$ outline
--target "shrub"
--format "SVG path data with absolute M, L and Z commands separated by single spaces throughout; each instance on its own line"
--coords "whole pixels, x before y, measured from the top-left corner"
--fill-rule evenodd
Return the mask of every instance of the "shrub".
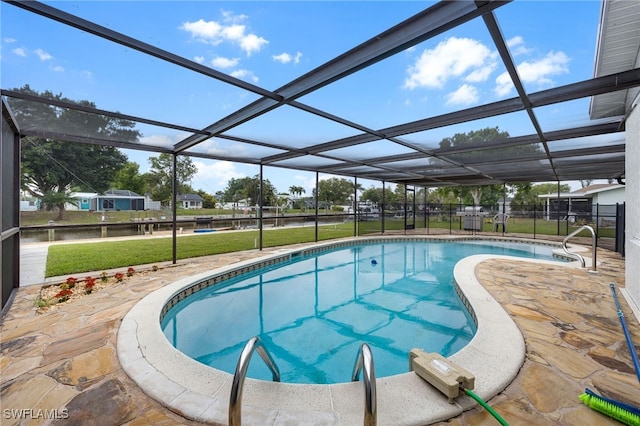
M 87 294 L 91 294 L 93 290 L 94 285 L 95 287 L 96 280 L 95 278 L 88 276 L 85 279 L 85 283 L 84 287 L 86 295 Z
M 53 296 L 58 300 L 58 303 L 62 303 L 68 300 L 69 298 L 73 293 L 71 289 L 67 288 L 63 288 L 62 290 L 57 293 L 57 294 Z
M 68 288 L 74 288 L 78 280 L 77 278 L 73 277 L 68 277 L 66 280 L 67 289 Z

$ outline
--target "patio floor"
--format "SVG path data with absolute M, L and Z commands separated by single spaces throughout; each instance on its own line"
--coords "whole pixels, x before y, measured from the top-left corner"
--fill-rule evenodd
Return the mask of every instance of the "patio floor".
M 49 422 L 54 424 L 155 425 L 196 424 L 165 408 L 142 392 L 120 367 L 115 348 L 119 323 L 132 306 L 148 293 L 180 278 L 244 260 L 277 252 L 279 247 L 190 259 L 152 271 L 149 265 L 136 267 L 136 273 L 122 282 L 68 303 L 54 306 L 43 312 L 38 312 L 35 302 L 42 286 L 37 285 L 21 288 L 1 324 L 1 397 L 3 412 L 2 425 L 48 423 L 43 417 L 52 413 L 60 418 Z M 517 378 L 488 403 L 512 425 L 547 425 L 619 424 L 583 405 L 577 398 L 587 387 L 610 398 L 637 405 L 640 400 L 640 388 L 608 283 L 624 288 L 624 259 L 611 251 L 598 249 L 598 274 L 560 266 L 542 266 L 517 261 L 491 260 L 483 263 L 475 270 L 479 280 L 513 318 L 525 337 L 527 352 L 526 360 Z M 460 425 L 496 424 L 495 420 L 481 408 L 475 408 L 443 424 Z M 640 325 L 623 297 L 619 299 L 637 349 L 640 341 Z

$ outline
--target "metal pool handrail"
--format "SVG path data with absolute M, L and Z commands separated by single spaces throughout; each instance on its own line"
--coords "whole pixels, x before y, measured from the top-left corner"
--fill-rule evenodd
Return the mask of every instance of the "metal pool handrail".
M 589 230 L 592 236 L 592 270 L 596 271 L 596 260 L 597 239 L 596 234 L 593 228 L 588 225 L 584 225 L 565 237 L 562 244 L 562 247 L 565 253 L 572 256 L 576 257 L 581 263 L 581 267 L 585 268 L 585 261 L 584 257 L 577 253 L 570 252 L 567 247 L 567 241 L 572 237 L 584 230 Z
M 229 403 L 229 426 L 237 426 L 241 425 L 241 405 L 243 386 L 250 360 L 254 351 L 257 350 L 260 356 L 272 373 L 273 381 L 280 382 L 280 372 L 274 360 L 258 336 L 254 336 L 246 343 L 240 355 L 235 371 L 233 379 Z
M 376 382 L 373 358 L 370 348 L 367 344 L 362 344 L 358 352 L 355 363 L 352 376 L 352 381 L 359 381 L 360 370 L 364 370 L 363 375 L 363 381 L 365 390 L 364 399 L 365 408 L 364 421 L 364 426 L 375 426 L 377 423 L 377 409 Z

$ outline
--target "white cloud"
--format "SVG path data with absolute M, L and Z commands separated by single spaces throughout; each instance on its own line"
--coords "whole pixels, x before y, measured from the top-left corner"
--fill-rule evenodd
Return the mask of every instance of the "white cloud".
M 475 86 L 464 84 L 457 90 L 447 95 L 446 105 L 459 105 L 468 106 L 477 103 L 479 100 L 479 96 L 477 88 Z
M 14 53 L 19 56 L 25 57 L 27 56 L 26 51 L 24 48 L 17 48 L 13 50 L 13 54 Z
M 517 56 L 530 53 L 532 51 L 524 46 L 524 39 L 520 36 L 516 36 L 506 41 L 507 46 L 508 46 L 510 51 L 513 56 Z
M 275 61 L 284 64 L 288 63 L 292 61 L 296 64 L 300 63 L 300 58 L 303 56 L 301 52 L 297 52 L 295 56 L 293 56 L 288 53 L 284 52 L 278 55 L 273 55 L 272 58 Z
M 316 181 L 314 175 L 294 175 L 293 178 L 296 182 L 292 182 L 292 186 L 294 184 L 298 186 L 302 186 L 306 191 L 299 196 L 304 197 L 313 196 L 313 190 L 315 187 Z M 287 186 L 286 191 L 290 190 Z
M 478 83 L 486 81 L 489 77 L 491 73 L 495 70 L 496 66 L 496 62 L 492 62 L 486 66 L 476 69 L 472 71 L 466 76 L 465 81 L 473 83 Z
M 6 43 L 13 43 L 17 41 L 18 40 L 8 37 L 7 37 L 2 40 Z
M 64 67 L 60 66 L 54 66 L 52 69 L 53 71 L 58 72 L 63 72 L 65 71 Z
M 292 59 L 291 55 L 285 52 L 278 55 L 273 55 L 272 58 L 274 61 L 279 62 L 284 64 L 290 62 Z
M 258 77 L 254 75 L 251 71 L 244 69 L 239 69 L 241 70 L 236 70 L 230 73 L 231 76 L 247 81 L 251 81 L 255 83 L 259 81 Z
M 240 61 L 239 58 L 231 58 L 217 57 L 211 60 L 211 65 L 216 68 L 223 68 L 221 69 L 231 68 L 237 66 Z
M 176 136 L 172 137 L 165 135 L 154 135 L 144 136 L 140 138 L 140 143 L 144 145 L 152 145 L 165 147 L 169 148 L 170 147 L 172 148 L 178 141 L 184 139 L 186 134 L 182 134 L 180 137 Z
M 41 61 L 45 61 L 53 59 L 53 56 L 46 52 L 41 49 L 36 49 L 35 52 L 38 56 Z
M 243 37 L 240 41 L 240 45 L 245 52 L 246 52 L 248 56 L 255 52 L 259 52 L 264 44 L 268 44 L 267 40 L 261 37 L 259 37 L 254 34 L 249 34 Z
M 194 61 L 200 64 L 203 64 L 205 62 L 205 58 L 202 56 L 195 56 L 194 59 Z
M 231 12 L 223 12 L 223 22 L 199 20 L 192 22 L 185 22 L 178 28 L 189 33 L 194 40 L 213 45 L 218 45 L 224 42 L 230 42 L 239 46 L 245 53 L 248 56 L 261 50 L 263 46 L 269 43 L 266 39 L 255 34 L 247 32 L 246 26 L 240 23 L 247 19 L 246 15 L 235 15 Z
M 461 38 L 451 37 L 439 43 L 434 49 L 425 49 L 415 63 L 408 69 L 409 77 L 405 78 L 404 87 L 410 89 L 422 87 L 435 88 L 442 88 L 450 79 L 462 77 L 471 82 L 485 81 L 496 66 L 496 53 L 480 42 L 469 38 Z
M 221 33 L 222 28 L 220 24 L 214 21 L 205 21 L 202 19 L 194 22 L 185 22 L 179 28 L 190 33 L 193 38 L 199 41 L 215 45 L 220 44 L 223 40 Z
M 209 188 L 224 188 L 232 178 L 241 178 L 246 175 L 236 169 L 236 163 L 228 161 L 216 161 L 205 163 L 197 160 L 193 162 L 197 168 L 197 172 L 193 179 L 202 182 Z
M 496 86 L 494 92 L 499 96 L 505 96 L 509 94 L 514 87 L 511 79 L 508 73 L 506 72 L 500 74 L 496 79 Z
M 246 26 L 238 24 L 233 24 L 228 26 L 222 26 L 221 30 L 221 34 L 223 38 L 240 42 L 245 37 Z
M 543 58 L 537 61 L 530 62 L 524 61 L 517 66 L 518 74 L 523 83 L 530 84 L 540 87 L 544 87 L 553 84 L 552 76 L 561 74 L 565 74 L 569 72 L 568 64 L 571 59 L 563 52 L 557 52 L 551 51 Z M 513 90 L 513 84 L 508 74 L 506 72 L 496 77 L 496 82 L 495 93 L 500 96 L 506 96 Z

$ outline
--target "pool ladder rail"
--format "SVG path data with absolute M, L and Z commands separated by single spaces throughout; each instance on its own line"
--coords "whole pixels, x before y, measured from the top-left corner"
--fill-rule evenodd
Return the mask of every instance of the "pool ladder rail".
M 575 258 L 580 261 L 582 269 L 586 267 L 585 258 L 579 254 L 569 251 L 567 247 L 567 243 L 569 239 L 575 236 L 584 230 L 588 230 L 591 234 L 592 238 L 592 262 L 591 271 L 596 273 L 596 268 L 597 260 L 596 256 L 597 244 L 597 237 L 595 232 L 593 228 L 588 225 L 582 226 L 565 237 L 562 243 L 562 248 L 566 254 Z
M 280 372 L 274 360 L 259 337 L 255 336 L 247 341 L 240 355 L 235 371 L 233 379 L 229 403 L 229 413 L 228 420 L 230 426 L 241 426 L 241 404 L 243 387 L 249 363 L 253 354 L 253 352 L 257 350 L 260 356 L 270 370 L 272 374 L 273 381 L 280 382 Z M 363 381 L 365 389 L 365 405 L 364 426 L 376 426 L 377 422 L 376 399 L 376 385 L 373 358 L 370 348 L 367 344 L 362 344 L 357 354 L 351 381 L 357 381 L 361 371 L 363 371 Z
M 361 345 L 357 355 L 353 370 L 352 379 L 354 382 L 359 380 L 360 371 L 363 371 L 364 397 L 364 404 L 365 408 L 364 421 L 364 426 L 375 426 L 377 423 L 377 402 L 376 379 L 372 352 L 366 343 Z

